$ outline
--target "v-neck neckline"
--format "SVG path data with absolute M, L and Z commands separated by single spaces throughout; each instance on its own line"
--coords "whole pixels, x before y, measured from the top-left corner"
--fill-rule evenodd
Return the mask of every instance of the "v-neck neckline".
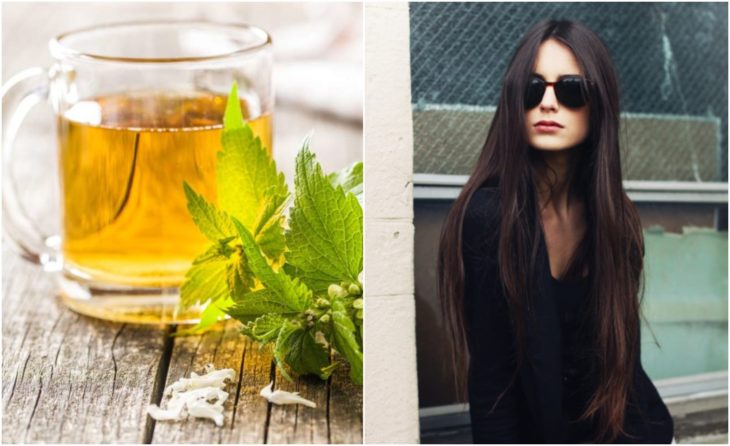
M 533 215 L 537 220 L 541 246 L 544 251 L 544 260 L 547 265 L 547 270 L 549 278 L 553 281 L 562 284 L 570 284 L 579 283 L 583 281 L 587 280 L 590 275 L 590 271 L 585 275 L 581 275 L 580 279 L 572 279 L 568 281 L 562 280 L 554 277 L 553 273 L 551 269 L 550 262 L 549 252 L 547 248 L 547 244 L 545 232 L 542 219 L 539 214 L 539 209 L 536 209 L 537 215 Z

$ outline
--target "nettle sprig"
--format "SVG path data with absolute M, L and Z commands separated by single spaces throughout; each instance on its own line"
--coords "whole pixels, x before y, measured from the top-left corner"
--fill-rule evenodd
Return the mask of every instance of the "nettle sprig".
M 182 333 L 199 332 L 228 315 L 244 323 L 241 332 L 265 347 L 270 346 L 277 365 L 285 377 L 291 381 L 290 372 L 316 375 L 326 380 L 337 366 L 337 355 L 348 362 L 352 381 L 362 385 L 363 287 L 361 277 L 363 264 L 362 181 L 362 162 L 326 176 L 309 147 L 309 138 L 305 140 L 296 160 L 293 203 L 283 174 L 277 171 L 276 164 L 243 119 L 234 83 L 225 111 L 221 151 L 217 154 L 216 177 L 219 203 L 209 203 L 185 182 L 184 187 L 190 214 L 200 230 L 211 242 L 210 247 L 195 259 L 182 285 L 180 305 L 182 309 L 198 304 L 207 304 L 197 326 Z M 290 206 L 288 222 L 283 212 Z

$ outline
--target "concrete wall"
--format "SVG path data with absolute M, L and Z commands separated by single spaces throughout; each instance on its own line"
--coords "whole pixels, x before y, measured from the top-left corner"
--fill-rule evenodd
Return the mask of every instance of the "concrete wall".
M 412 183 L 413 149 L 410 83 L 409 10 L 407 3 L 364 3 L 365 60 L 364 161 L 365 214 L 364 253 L 365 312 L 364 365 L 364 443 L 415 443 L 419 442 L 418 397 L 416 365 L 414 279 L 413 266 L 413 204 Z

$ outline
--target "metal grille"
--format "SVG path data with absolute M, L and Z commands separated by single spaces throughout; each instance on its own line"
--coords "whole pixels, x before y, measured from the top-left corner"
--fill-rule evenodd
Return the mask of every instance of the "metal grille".
M 580 21 L 598 33 L 609 48 L 618 72 L 621 91 L 623 134 L 622 158 L 625 180 L 727 181 L 727 3 L 551 3 L 412 3 L 410 7 L 411 37 L 411 67 L 415 149 L 414 168 L 417 173 L 469 174 L 483 143 L 500 90 L 507 63 L 523 34 L 536 22 L 545 18 L 566 18 Z

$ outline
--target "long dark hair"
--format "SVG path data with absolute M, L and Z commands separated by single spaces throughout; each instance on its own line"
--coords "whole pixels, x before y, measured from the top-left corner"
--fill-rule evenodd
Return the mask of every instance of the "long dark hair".
M 548 39 L 554 39 L 571 49 L 591 86 L 588 91 L 590 106 L 589 133 L 580 150 L 574 150 L 570 195 L 584 200 L 586 220 L 585 236 L 567 268 L 568 274 L 586 268 L 592 272 L 589 291 L 595 317 L 593 337 L 596 354 L 597 387 L 582 417 L 596 420 L 597 440 L 612 440 L 624 432 L 622 427 L 633 383 L 633 373 L 639 350 L 639 310 L 643 265 L 643 237 L 638 213 L 623 189 L 619 145 L 619 99 L 617 78 L 608 49 L 594 32 L 579 23 L 562 20 L 546 20 L 535 25 L 520 42 L 507 68 L 499 101 L 487 138 L 474 170 L 451 208 L 441 234 L 438 262 L 440 297 L 452 344 L 454 372 L 459 396 L 465 400 L 468 363 L 468 348 L 465 331 L 464 296 L 464 268 L 462 254 L 462 227 L 466 207 L 475 191 L 484 185 L 497 185 L 499 192 L 500 223 L 497 248 L 500 280 L 511 311 L 518 350 L 517 368 L 523 362 L 526 315 L 526 308 L 535 278 L 540 234 L 536 179 L 544 164 L 539 152 L 529 146 L 526 131 L 524 97 L 539 46 Z M 530 211 L 538 217 L 531 222 Z

